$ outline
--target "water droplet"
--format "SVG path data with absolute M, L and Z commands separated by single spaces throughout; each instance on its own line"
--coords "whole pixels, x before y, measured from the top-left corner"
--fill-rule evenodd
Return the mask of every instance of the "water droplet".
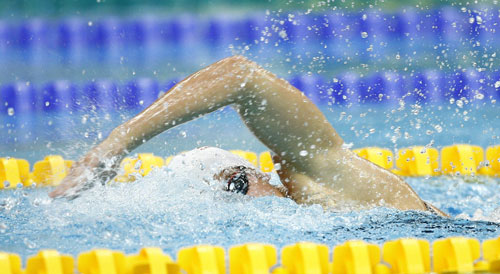
M 287 34 L 285 30 L 281 30 L 279 33 L 279 36 L 283 39 L 287 39 Z
M 2 234 L 6 232 L 8 227 L 6 224 L 2 223 L 0 223 L 0 233 L 2 233 Z
M 443 129 L 442 128 L 440 125 L 435 125 L 434 128 L 438 133 L 442 132 Z
M 477 15 L 475 19 L 477 23 L 478 24 L 482 24 L 483 20 L 482 22 L 482 17 L 478 15 Z
M 3 182 L 4 188 L 9 188 L 10 187 L 10 183 L 7 181 L 5 181 Z
M 142 161 L 141 160 L 137 160 L 137 161 L 134 166 L 134 169 L 138 170 L 138 168 L 139 170 L 142 164 Z
M 353 147 L 353 143 L 344 143 L 341 145 L 342 149 L 351 149 Z
M 304 157 L 308 155 L 308 151 L 307 150 L 303 150 L 299 152 L 299 155 Z

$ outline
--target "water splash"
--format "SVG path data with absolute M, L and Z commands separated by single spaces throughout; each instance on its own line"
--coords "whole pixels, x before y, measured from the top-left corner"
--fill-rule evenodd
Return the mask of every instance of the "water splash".
M 247 242 L 264 242 L 273 244 L 279 247 L 299 241 L 321 242 L 332 246 L 350 239 L 360 239 L 377 243 L 400 237 L 418 237 L 433 240 L 437 238 L 460 235 L 482 239 L 496 237 L 500 231 L 500 225 L 490 221 L 499 221 L 499 186 L 496 180 L 481 180 L 471 184 L 462 179 L 441 178 L 431 179 L 411 179 L 410 182 L 425 199 L 459 218 L 443 218 L 422 212 L 408 211 L 404 212 L 385 208 L 379 208 L 358 212 L 327 212 L 317 205 L 301 206 L 286 198 L 271 197 L 255 198 L 214 190 L 206 184 L 177 176 L 175 172 L 165 169 L 154 170 L 151 174 L 132 183 L 96 187 L 73 201 L 52 200 L 47 197 L 48 189 L 20 189 L 0 193 L 0 246 L 6 251 L 18 253 L 25 257 L 36 253 L 39 249 L 54 248 L 64 253 L 75 254 L 98 247 L 115 249 L 134 254 L 142 246 L 158 246 L 174 256 L 179 248 L 197 244 L 212 244 L 226 247 Z M 273 175 L 272 184 L 279 184 L 277 176 Z M 479 217 L 475 213 L 480 208 L 483 215 Z

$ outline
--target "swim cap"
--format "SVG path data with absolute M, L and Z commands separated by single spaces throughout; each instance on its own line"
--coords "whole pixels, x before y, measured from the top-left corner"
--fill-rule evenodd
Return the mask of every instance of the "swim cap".
M 219 174 L 227 168 L 240 166 L 255 170 L 255 167 L 250 162 L 228 151 L 213 147 L 203 147 L 182 153 L 172 158 L 171 162 L 169 163 L 168 168 L 174 171 L 174 175 L 177 176 L 187 178 L 194 181 L 201 181 L 211 185 L 217 182 L 214 177 L 214 175 Z M 223 189 L 227 186 L 227 181 L 224 185 L 219 182 L 217 187 Z

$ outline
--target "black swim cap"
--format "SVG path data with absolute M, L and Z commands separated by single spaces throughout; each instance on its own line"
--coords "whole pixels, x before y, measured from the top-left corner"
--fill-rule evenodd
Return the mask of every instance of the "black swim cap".
M 226 189 L 227 191 L 236 193 L 240 193 L 244 195 L 248 192 L 249 186 L 247 175 L 245 171 L 246 167 L 240 166 L 236 168 L 240 169 L 232 175 L 228 181 L 228 183 Z

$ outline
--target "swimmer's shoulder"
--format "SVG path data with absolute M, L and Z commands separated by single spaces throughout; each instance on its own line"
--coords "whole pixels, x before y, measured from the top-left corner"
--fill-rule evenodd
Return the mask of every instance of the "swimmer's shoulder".
M 311 177 L 302 173 L 294 171 L 294 169 L 282 165 L 277 171 L 281 181 L 287 190 L 286 195 L 297 203 L 306 205 L 319 204 L 325 209 L 333 209 L 337 206 L 340 199 L 339 195 L 333 190 L 319 183 Z

